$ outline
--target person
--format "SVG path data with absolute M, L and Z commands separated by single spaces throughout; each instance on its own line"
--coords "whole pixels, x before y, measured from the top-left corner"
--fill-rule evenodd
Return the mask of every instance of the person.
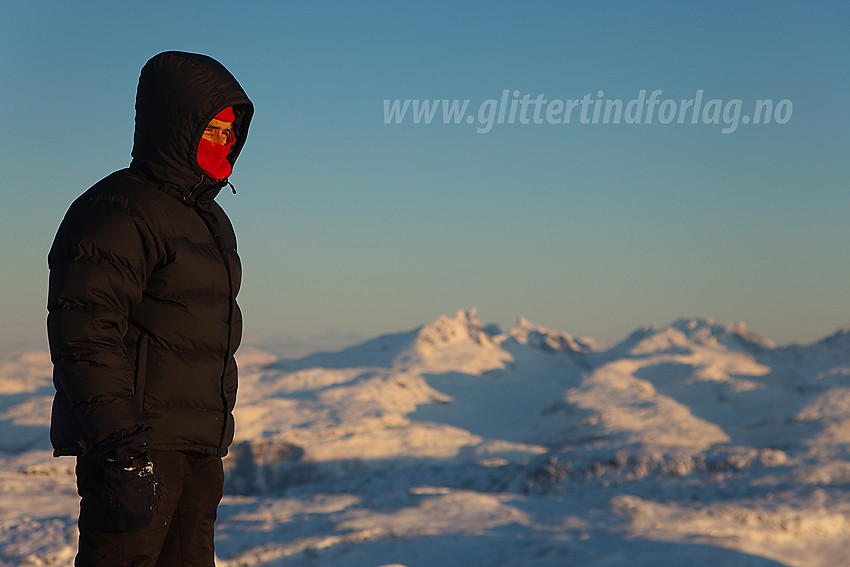
M 80 509 L 76 566 L 214 566 L 214 524 L 223 489 L 222 461 L 233 438 L 237 372 L 234 354 L 241 340 L 242 322 L 236 299 L 242 271 L 232 225 L 215 198 L 225 186 L 245 142 L 254 107 L 238 82 L 218 61 L 204 55 L 170 51 L 152 57 L 142 69 L 137 87 L 135 126 L 131 164 L 99 181 L 72 203 L 60 225 L 48 255 L 49 275 L 47 328 L 56 391 L 52 409 L 50 436 L 55 456 L 75 456 Z

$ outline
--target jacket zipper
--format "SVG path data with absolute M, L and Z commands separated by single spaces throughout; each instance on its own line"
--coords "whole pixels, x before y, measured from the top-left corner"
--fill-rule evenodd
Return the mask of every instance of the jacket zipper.
M 218 219 L 214 212 L 207 212 L 194 207 L 212 235 L 222 257 L 228 281 L 228 321 L 226 347 L 224 355 L 222 373 L 220 377 L 220 394 L 223 410 L 223 420 L 218 450 L 222 451 L 227 428 L 229 415 L 227 398 L 225 390 L 225 379 L 231 355 L 233 319 L 235 302 L 231 266 Z

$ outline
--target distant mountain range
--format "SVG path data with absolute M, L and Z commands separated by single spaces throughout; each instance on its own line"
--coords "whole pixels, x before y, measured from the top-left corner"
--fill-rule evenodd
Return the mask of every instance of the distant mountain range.
M 407 332 L 381 336 L 337 352 L 318 352 L 297 360 L 250 348 L 241 351 L 236 438 L 226 462 L 226 504 L 219 519 L 221 565 L 277 565 L 336 564 L 363 567 L 383 564 L 422 565 L 551 566 L 568 564 L 621 565 L 757 565 L 761 567 L 823 567 L 843 564 L 850 535 L 850 403 L 850 326 L 809 346 L 780 346 L 740 325 L 720 325 L 705 319 L 681 319 L 663 328 L 643 327 L 610 348 L 521 319 L 508 332 L 480 322 L 474 309 L 443 317 Z M 0 567 L 10 564 L 64 564 L 71 552 L 75 502 L 71 464 L 50 457 L 47 435 L 52 394 L 49 360 L 44 352 L 25 352 L 0 360 L 0 486 L 1 526 L 30 526 L 16 531 L 0 527 Z M 44 503 L 27 508 L 14 504 L 20 490 L 44 492 Z M 457 539 L 460 533 L 486 534 L 483 540 Z M 444 537 L 444 547 L 428 545 L 423 538 Z M 653 547 L 661 542 L 677 542 L 675 547 Z
M 543 328 L 523 319 L 509 332 L 481 324 L 474 309 L 439 318 L 413 331 L 382 336 L 337 352 L 315 354 L 299 359 L 271 359 L 268 354 L 246 352 L 240 357 L 243 373 L 238 414 L 237 453 L 251 452 L 255 463 L 243 456 L 243 466 L 264 468 L 282 484 L 368 469 L 392 461 L 394 466 L 413 460 L 464 461 L 487 459 L 515 461 L 580 448 L 618 452 L 627 446 L 640 451 L 701 453 L 711 448 L 734 447 L 782 452 L 788 458 L 814 452 L 843 453 L 845 438 L 837 432 L 850 416 L 850 395 L 842 401 L 850 360 L 850 331 L 845 328 L 813 345 L 782 347 L 738 324 L 724 326 L 704 319 L 682 319 L 662 328 L 643 327 L 610 348 L 599 348 L 594 341 Z

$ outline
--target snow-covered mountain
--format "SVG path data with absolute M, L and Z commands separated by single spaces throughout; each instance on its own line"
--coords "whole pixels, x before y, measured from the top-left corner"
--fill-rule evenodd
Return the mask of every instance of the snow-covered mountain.
M 726 565 L 808 567 L 850 565 L 844 550 L 850 542 L 850 463 L 850 326 L 812 345 L 779 346 L 739 324 L 721 326 L 710 320 L 683 319 L 663 328 L 642 327 L 611 348 L 521 319 L 508 331 L 481 324 L 474 310 L 465 310 L 404 333 L 382 336 L 338 352 L 316 353 L 300 359 L 280 359 L 272 353 L 248 350 L 239 353 L 241 376 L 235 443 L 227 460 L 226 494 L 220 513 L 216 544 L 221 566 L 399 566 Z M 67 565 L 74 555 L 76 507 L 72 459 L 51 459 L 47 439 L 51 395 L 50 366 L 45 353 L 27 352 L 0 361 L 0 566 L 24 564 Z

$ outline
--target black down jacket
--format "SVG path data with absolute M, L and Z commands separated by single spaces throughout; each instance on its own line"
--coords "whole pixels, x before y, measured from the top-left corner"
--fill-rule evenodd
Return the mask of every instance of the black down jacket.
M 208 180 L 197 163 L 196 151 L 206 125 L 222 108 L 234 107 L 236 140 L 228 157 L 233 163 L 244 145 L 254 106 L 233 76 L 219 62 L 202 55 L 167 51 L 151 59 L 142 69 L 137 90 L 134 144 L 130 167 L 113 173 L 93 186 L 72 204 L 59 228 L 48 257 L 50 272 L 47 324 L 56 392 L 52 411 L 51 438 L 55 455 L 81 455 L 145 433 L 143 446 L 224 456 L 233 437 L 233 410 L 237 387 L 237 368 L 233 355 L 240 343 L 242 322 L 236 299 L 242 273 L 232 225 L 214 198 L 227 182 Z

